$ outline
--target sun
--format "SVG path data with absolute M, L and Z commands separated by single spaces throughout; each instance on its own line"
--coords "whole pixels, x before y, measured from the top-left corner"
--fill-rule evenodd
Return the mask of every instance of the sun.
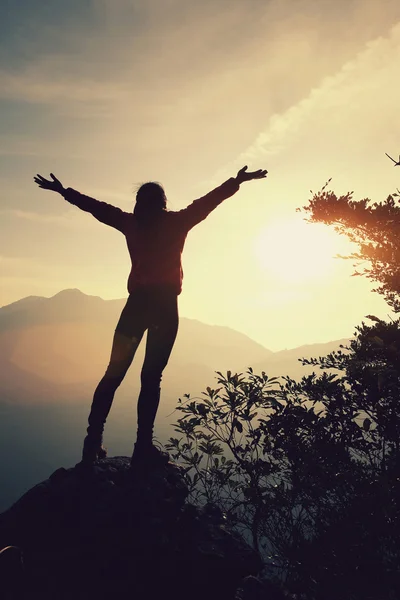
M 301 282 L 322 279 L 330 276 L 338 259 L 333 258 L 340 253 L 345 254 L 349 252 L 348 244 L 332 229 L 323 224 L 315 223 L 307 223 L 299 214 L 294 217 L 275 219 L 265 228 L 255 241 L 255 255 L 264 271 L 285 282 Z

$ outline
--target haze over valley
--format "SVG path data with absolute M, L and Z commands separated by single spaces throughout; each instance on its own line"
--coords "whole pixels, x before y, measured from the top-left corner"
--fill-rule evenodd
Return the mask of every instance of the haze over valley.
M 0 510 L 4 509 L 27 489 L 61 466 L 69 467 L 79 461 L 93 392 L 108 363 L 113 331 L 126 299 L 106 300 L 85 294 L 76 289 L 62 291 L 52 297 L 27 297 L 0 309 L 0 479 L 3 483 L 0 494 Z M 172 426 L 179 414 L 174 411 L 179 397 L 186 393 L 196 396 L 208 386 L 216 387 L 215 370 L 244 372 L 250 365 L 257 372 L 266 371 L 269 376 L 290 375 L 296 378 L 312 371 L 312 367 L 302 367 L 297 358 L 323 355 L 339 347 L 345 339 L 278 352 L 272 352 L 243 334 L 227 327 L 209 325 L 183 317 L 180 321 L 178 338 L 163 377 L 161 402 L 156 421 L 156 435 L 162 442 L 174 434 Z M 117 392 L 105 430 L 105 443 L 111 455 L 131 455 L 136 434 L 136 404 L 139 391 L 139 380 L 145 345 L 144 338 L 128 373 Z

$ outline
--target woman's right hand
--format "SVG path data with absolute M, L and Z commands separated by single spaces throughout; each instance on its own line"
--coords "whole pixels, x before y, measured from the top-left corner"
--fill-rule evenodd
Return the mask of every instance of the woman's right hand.
M 42 175 L 37 174 L 34 178 L 35 183 L 37 183 L 40 188 L 49 190 L 57 192 L 61 194 L 64 190 L 64 188 L 60 181 L 55 177 L 53 173 L 49 173 L 53 181 L 45 179 Z
M 238 171 L 236 178 L 239 184 L 243 183 L 243 182 L 252 180 L 257 179 L 265 178 L 268 172 L 269 171 L 260 169 L 256 171 L 252 172 L 248 172 L 247 170 L 248 166 L 244 166 L 243 168 Z

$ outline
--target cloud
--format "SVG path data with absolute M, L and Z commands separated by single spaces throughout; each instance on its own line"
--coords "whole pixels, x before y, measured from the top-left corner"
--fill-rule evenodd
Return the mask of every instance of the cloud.
M 6 305 L 28 295 L 53 295 L 64 287 L 65 281 L 58 271 L 51 265 L 42 260 L 33 259 L 27 255 L 21 256 L 8 256 L 4 254 L 0 256 L 0 276 L 2 284 L 0 291 L 0 306 Z
M 231 73 L 240 73 L 239 84 L 243 87 L 260 77 L 269 79 L 271 97 L 277 94 L 275 83 L 279 79 L 281 90 L 277 92 L 281 102 L 292 86 L 308 80 L 308 73 L 304 68 L 304 61 L 309 61 L 308 70 L 322 72 L 326 67 L 326 56 L 333 63 L 357 46 L 359 42 L 368 39 L 392 19 L 397 2 L 387 0 L 385 10 L 381 10 L 381 2 L 370 2 L 366 10 L 364 0 L 338 0 L 333 9 L 327 1 L 319 1 L 317 11 L 315 0 L 297 0 L 297 10 L 293 10 L 292 0 L 250 0 L 246 3 L 236 0 L 208 0 L 198 4 L 184 0 L 120 1 L 100 0 L 92 6 L 92 27 L 82 31 L 76 14 L 76 30 L 59 28 L 56 34 L 61 43 L 50 52 L 34 54 L 17 68 L 8 65 L 0 70 L 2 80 L 1 97 L 46 105 L 79 106 L 87 117 L 109 115 L 120 103 L 133 102 L 136 110 L 155 94 L 158 106 L 183 97 L 195 87 L 200 103 L 208 97 L 213 98 L 214 87 L 220 81 L 224 86 Z M 353 36 L 349 37 L 336 26 L 345 17 Z M 213 84 L 213 88 L 203 87 L 207 81 Z M 89 104 L 94 112 L 84 110 Z
M 58 144 L 54 144 L 55 140 L 51 140 L 51 136 L 47 131 L 41 136 L 34 131 L 30 136 L 27 134 L 19 134 L 11 132 L 7 134 L 0 134 L 0 156 L 20 158 L 25 157 L 29 158 L 40 157 L 52 158 L 57 155 L 61 155 L 65 158 L 79 158 L 83 159 L 88 157 L 84 153 L 80 153 L 76 148 L 66 148 L 65 145 Z M 13 186 L 15 190 L 15 182 Z
M 238 155 L 236 159 L 217 173 L 210 183 L 214 184 L 230 175 L 232 171 L 245 164 L 270 167 L 295 174 L 301 182 L 300 169 L 309 177 L 311 171 L 315 174 L 320 166 L 329 177 L 339 166 L 349 176 L 352 162 L 356 164 L 351 174 L 365 170 L 365 165 L 372 161 L 376 163 L 384 148 L 397 152 L 400 127 L 397 116 L 400 99 L 400 90 L 396 84 L 400 59 L 400 21 L 392 27 L 387 36 L 381 36 L 366 43 L 353 59 L 347 62 L 334 74 L 325 78 L 302 99 L 283 112 L 273 114 L 269 119 L 266 127 L 260 131 L 254 141 Z
M 0 156 L 36 156 L 40 154 L 44 153 L 38 150 L 38 144 L 36 140 L 28 139 L 21 136 L 17 136 L 12 134 L 0 135 Z M 41 149 L 46 152 L 45 148 Z M 49 150 L 47 146 L 47 154 Z
M 71 224 L 76 227 L 77 221 L 75 217 L 72 218 L 66 215 L 56 215 L 44 214 L 26 211 L 15 209 L 6 209 L 0 211 L 0 214 L 9 215 L 16 218 L 38 223 L 63 225 L 70 226 Z
M 391 86 L 393 76 L 397 73 L 400 60 L 400 22 L 391 31 L 387 38 L 381 37 L 367 44 L 355 59 L 345 64 L 337 74 L 324 80 L 318 88 L 313 89 L 309 95 L 300 102 L 282 114 L 276 114 L 271 117 L 267 129 L 260 133 L 255 141 L 239 158 L 239 162 L 259 156 L 269 156 L 281 152 L 304 126 L 308 126 L 323 115 L 327 119 L 332 116 L 331 122 L 336 123 L 335 118 L 338 112 L 352 116 L 358 111 L 365 113 L 366 107 L 371 110 L 379 110 L 380 105 L 392 110 L 391 117 L 395 116 L 394 109 L 398 109 L 399 93 L 395 86 Z M 369 130 L 374 124 L 371 120 L 368 124 Z M 377 119 L 378 128 L 381 124 Z
M 51 272 L 51 267 L 26 255 L 24 256 L 9 256 L 2 254 L 0 257 L 0 271 L 2 278 L 11 277 L 25 277 L 29 272 L 29 277 L 33 277 L 47 275 Z
M 86 212 L 86 218 L 82 218 L 82 212 L 78 210 L 71 210 L 60 215 L 58 214 L 46 214 L 22 210 L 16 209 L 4 209 L 0 211 L 0 215 L 10 216 L 16 219 L 22 220 L 33 224 L 50 225 L 55 225 L 62 228 L 79 229 L 93 228 L 97 221 Z
M 3 85 L 0 90 L 0 98 L 8 100 L 22 100 L 29 103 L 36 103 L 45 105 L 74 103 L 83 105 L 87 104 L 97 107 L 97 113 L 87 112 L 85 116 L 104 116 L 108 106 L 127 97 L 127 86 L 122 82 L 109 82 L 92 79 L 86 77 L 81 79 L 76 74 L 66 75 L 63 69 L 64 58 L 59 57 L 60 65 L 55 61 L 45 61 L 41 64 L 28 65 L 22 72 L 11 72 L 4 69 L 0 70 L 0 76 Z
M 117 156 L 122 169 L 130 168 L 133 161 L 143 173 L 159 170 L 162 179 L 179 157 L 186 162 L 184 169 L 190 182 L 194 174 L 227 162 L 246 151 L 250 159 L 253 151 L 264 153 L 279 152 L 287 143 L 287 132 L 294 132 L 316 101 L 309 91 L 320 87 L 322 78 L 328 73 L 334 74 L 371 37 L 385 30 L 398 9 L 395 0 L 388 0 L 383 12 L 380 3 L 357 0 L 332 2 L 308 0 L 297 0 L 295 12 L 290 0 L 250 0 L 246 3 L 236 0 L 207 0 L 198 4 L 181 0 L 119 1 L 102 0 L 93 4 L 90 20 L 83 29 L 76 14 L 76 28 L 56 29 L 61 44 L 50 52 L 34 53 L 17 66 L 12 63 L 0 69 L 3 84 L 0 93 L 2 100 L 23 102 L 38 111 L 24 127 L 24 134 L 17 135 L 20 124 L 11 121 L 14 131 L 1 139 L 0 154 L 9 156 L 44 157 L 53 155 L 70 159 L 105 158 Z M 338 27 L 345 18 L 345 27 Z
M 23 221 L 45 225 L 55 225 L 63 228 L 80 229 L 97 228 L 99 223 L 90 213 L 80 210 L 72 205 L 68 205 L 67 210 L 61 214 L 52 214 L 16 209 L 0 209 L 0 215 L 7 216 Z M 97 195 L 95 190 L 91 190 L 92 196 L 119 207 L 127 212 L 132 211 L 133 207 L 134 199 L 128 195 L 115 193 L 108 191 L 100 190 Z

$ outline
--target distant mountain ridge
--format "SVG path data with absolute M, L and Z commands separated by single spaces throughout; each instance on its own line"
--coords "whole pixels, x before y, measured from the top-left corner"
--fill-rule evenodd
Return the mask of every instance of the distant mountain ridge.
M 90 296 L 77 289 L 66 289 L 51 297 L 30 296 L 0 308 L 0 373 L 2 398 L 5 391 L 15 397 L 12 389 L 17 388 L 18 396 L 26 390 L 33 399 L 38 391 L 40 399 L 67 394 L 70 399 L 79 388 L 86 393 L 101 377 L 108 363 L 114 329 L 126 299 L 106 300 L 96 296 Z M 326 354 L 349 341 L 344 339 L 323 344 L 308 345 L 293 349 L 273 352 L 245 335 L 229 327 L 205 324 L 197 320 L 181 317 L 177 340 L 164 376 L 165 385 L 174 387 L 174 393 L 183 386 L 186 391 L 194 390 L 197 394 L 208 385 L 213 385 L 216 370 L 244 371 L 251 366 L 256 372 L 263 370 L 272 375 L 301 375 L 305 371 L 298 361 L 299 357 Z M 138 376 L 144 353 L 143 340 L 126 379 Z
M 118 318 L 126 300 L 104 300 L 95 296 L 89 296 L 77 290 L 64 290 L 50 298 L 31 296 L 0 308 L 0 482 L 0 512 L 16 500 L 21 494 L 61 465 L 69 467 L 79 460 L 93 392 L 107 365 L 114 331 Z M 347 340 L 319 344 L 273 353 L 243 334 L 226 327 L 209 325 L 182 317 L 178 337 L 169 362 L 163 376 L 160 407 L 157 415 L 155 433 L 161 442 L 176 434 L 173 425 L 180 416 L 176 409 L 178 399 L 188 392 L 193 398 L 204 391 L 207 386 L 216 387 L 215 370 L 244 372 L 251 365 L 256 372 L 266 371 L 270 376 L 287 375 L 297 378 L 312 371 L 312 367 L 304 367 L 297 361 L 300 356 L 316 356 L 329 353 Z M 105 442 L 111 456 L 130 456 L 135 439 L 136 423 L 136 409 L 144 347 L 143 341 L 128 373 L 118 390 L 106 425 Z
M 102 375 L 108 363 L 114 330 L 126 299 L 104 300 L 99 297 L 87 295 L 76 289 L 62 291 L 50 298 L 38 297 L 28 297 L 0 308 L 0 363 L 1 393 L 5 391 L 15 397 L 13 391 L 17 388 L 19 398 L 24 390 L 37 401 L 67 395 L 70 399 L 79 389 L 86 393 Z M 244 334 L 227 327 L 208 325 L 196 320 L 181 317 L 178 337 L 164 377 L 167 387 L 174 382 L 174 395 L 181 382 L 185 388 L 179 392 L 189 391 L 187 385 L 198 391 L 213 382 L 215 370 L 238 369 L 241 365 L 264 361 L 273 353 Z M 143 340 L 127 378 L 138 375 L 144 353 Z

